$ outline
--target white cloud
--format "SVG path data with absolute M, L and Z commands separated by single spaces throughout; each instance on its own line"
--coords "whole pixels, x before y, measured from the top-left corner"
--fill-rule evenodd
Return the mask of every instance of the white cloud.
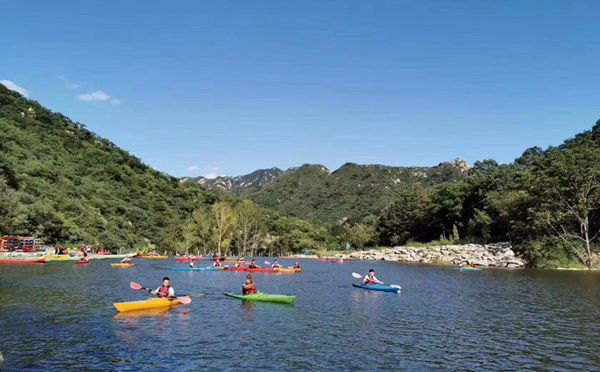
M 7 88 L 11 90 L 19 93 L 25 97 L 29 98 L 29 91 L 13 82 L 8 80 L 0 80 L 0 83 L 7 87 Z
M 187 168 L 189 170 L 187 171 L 194 172 L 199 172 L 197 171 L 201 168 L 200 167 L 196 165 L 192 165 Z
M 111 96 L 107 94 L 103 91 L 99 90 L 94 92 L 83 94 L 78 95 L 78 98 L 83 101 L 88 102 L 103 102 L 111 100 Z
M 213 179 L 219 176 L 220 175 L 214 172 L 210 173 L 207 173 L 202 176 L 208 179 Z

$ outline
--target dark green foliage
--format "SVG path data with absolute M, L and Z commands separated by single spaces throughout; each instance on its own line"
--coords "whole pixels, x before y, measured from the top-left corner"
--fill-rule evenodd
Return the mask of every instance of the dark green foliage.
M 177 179 L 154 170 L 112 143 L 87 130 L 83 124 L 73 122 L 63 115 L 51 112 L 33 101 L 26 99 L 0 85 L 0 234 L 34 235 L 52 243 L 87 243 L 104 245 L 110 248 L 132 248 L 155 244 L 159 250 L 175 250 L 180 238 L 176 232 L 197 208 L 208 208 L 218 200 L 225 199 L 235 203 L 234 199 L 215 195 L 192 183 L 182 183 Z M 271 213 L 270 233 L 273 244 L 292 250 L 305 245 L 318 245 L 333 240 L 329 234 L 311 224 Z

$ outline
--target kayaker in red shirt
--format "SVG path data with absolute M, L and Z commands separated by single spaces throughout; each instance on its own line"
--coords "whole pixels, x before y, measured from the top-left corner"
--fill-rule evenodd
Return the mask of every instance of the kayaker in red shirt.
M 272 265 L 272 269 L 277 269 L 281 268 L 281 266 L 278 262 L 278 260 L 275 260 L 273 264 Z
M 246 278 L 245 284 L 243 285 L 242 290 L 243 295 L 247 295 L 254 294 L 258 293 L 256 286 L 253 281 L 252 275 L 248 274 Z
M 150 291 L 150 293 L 156 295 L 161 298 L 167 298 L 171 299 L 176 297 L 174 289 L 170 285 L 170 280 L 168 277 L 164 277 L 163 280 L 162 286 L 153 291 Z
M 213 265 L 215 266 L 213 267 L 222 267 L 222 264 L 220 260 L 216 260 Z
M 253 258 L 251 262 L 248 267 L 248 268 L 252 269 L 256 269 L 261 268 L 256 264 L 256 260 L 254 259 Z
M 369 269 L 369 274 L 365 276 L 363 281 L 365 285 L 383 284 L 383 282 L 379 280 L 375 277 L 375 272 L 373 269 Z

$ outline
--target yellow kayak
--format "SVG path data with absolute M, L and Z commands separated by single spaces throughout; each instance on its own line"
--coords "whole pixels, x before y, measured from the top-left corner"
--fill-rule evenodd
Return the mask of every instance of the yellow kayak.
M 301 269 L 295 269 L 281 268 L 277 270 L 281 273 L 293 274 L 302 272 L 301 271 Z
M 169 258 L 169 256 L 158 256 L 144 255 L 140 255 L 142 256 L 138 256 L 136 257 L 142 259 L 157 260 L 165 260 Z
M 134 266 L 136 264 L 130 263 L 113 263 L 110 265 L 114 268 L 130 268 Z
M 165 308 L 169 308 L 174 307 L 181 304 L 181 301 L 178 299 L 171 300 L 164 298 L 150 298 L 145 300 L 128 302 L 116 303 L 113 304 L 119 312 L 124 312 L 140 310 L 154 309 Z

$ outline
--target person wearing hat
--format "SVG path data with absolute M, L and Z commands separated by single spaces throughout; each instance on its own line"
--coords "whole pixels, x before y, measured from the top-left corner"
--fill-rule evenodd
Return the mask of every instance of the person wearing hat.
M 246 277 L 245 283 L 242 287 L 242 294 L 245 295 L 249 295 L 258 293 L 256 286 L 253 281 L 252 275 L 248 274 Z
M 174 288 L 170 286 L 170 280 L 168 277 L 164 277 L 163 280 L 162 285 L 155 290 L 153 291 L 148 291 L 152 294 L 156 295 L 161 298 L 166 298 L 171 299 L 176 297 L 175 293 Z
M 365 285 L 383 284 L 383 282 L 377 279 L 375 275 L 375 271 L 373 269 L 369 269 L 369 274 L 365 276 L 363 281 Z

